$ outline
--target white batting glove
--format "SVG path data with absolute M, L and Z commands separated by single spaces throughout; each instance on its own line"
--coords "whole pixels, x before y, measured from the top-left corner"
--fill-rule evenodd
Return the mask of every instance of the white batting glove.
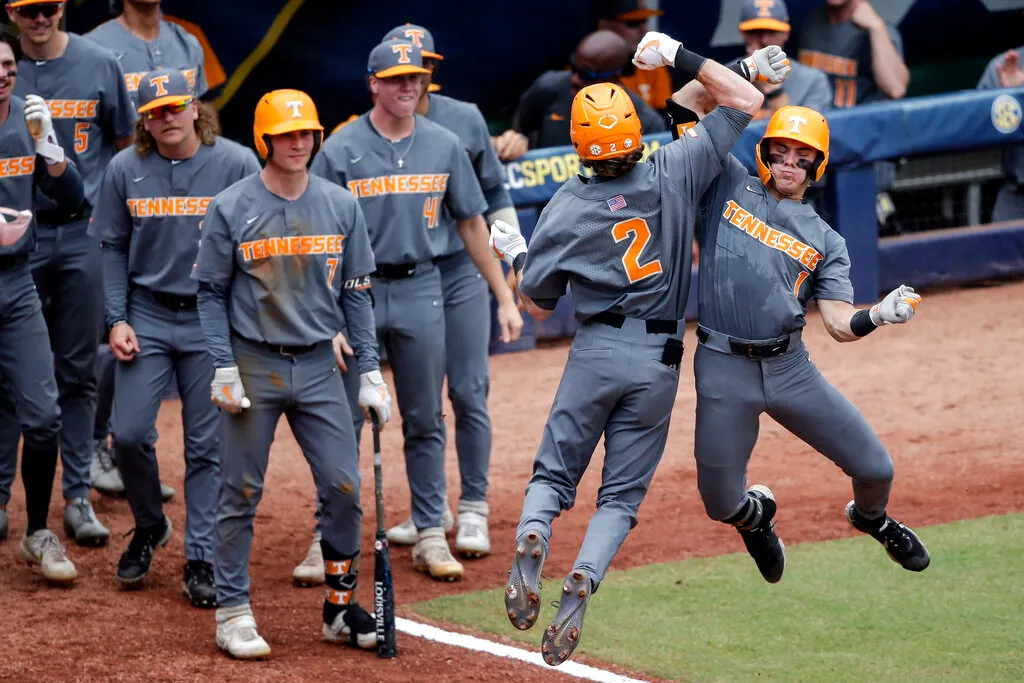
M 922 299 L 910 286 L 902 285 L 888 294 L 882 301 L 872 307 L 869 313 L 871 320 L 876 326 L 907 323 L 916 313 L 916 308 Z
M 49 107 L 44 99 L 37 95 L 28 95 L 25 99 L 25 120 L 36 142 L 36 153 L 44 158 L 48 165 L 61 164 L 65 159 L 65 154 L 57 139 L 53 127 L 52 119 Z
M 748 79 L 752 82 L 759 81 L 774 84 L 782 83 L 788 76 L 792 68 L 786 52 L 779 46 L 772 45 L 757 50 L 749 57 L 745 58 L 743 62 L 750 75 Z
M 657 32 L 647 32 L 639 43 L 632 61 L 635 66 L 642 70 L 653 70 L 665 66 L 670 66 L 674 64 L 677 52 L 682 45 L 680 42 L 663 33 Z
M 376 417 L 378 427 L 382 429 L 390 419 L 392 401 L 386 384 L 379 369 L 360 374 L 360 387 L 358 397 L 358 403 L 368 421 L 372 419 L 371 411 Z
M 241 410 L 251 407 L 251 402 L 246 396 L 237 366 L 215 369 L 215 375 L 211 387 L 211 399 L 214 404 L 232 414 L 239 414 Z
M 527 252 L 527 245 L 525 239 L 517 229 L 503 220 L 495 220 L 490 229 L 489 245 L 493 253 L 511 267 L 514 267 L 514 262 L 517 256 Z

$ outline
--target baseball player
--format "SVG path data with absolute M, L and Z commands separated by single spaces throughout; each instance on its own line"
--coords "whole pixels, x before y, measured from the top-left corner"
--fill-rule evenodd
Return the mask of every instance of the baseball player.
M 217 446 L 218 413 L 206 394 L 215 373 L 197 313 L 196 284 L 190 277 L 198 249 L 202 219 L 210 199 L 237 181 L 259 172 L 261 166 L 252 151 L 217 135 L 219 128 L 213 107 L 198 104 L 185 76 L 178 69 L 157 69 L 146 74 L 140 83 L 136 145 L 117 154 L 109 166 L 94 209 L 92 233 L 101 243 L 111 351 L 117 360 L 114 424 L 116 457 L 126 481 L 125 489 L 135 522 L 133 537 L 118 566 L 117 578 L 124 586 L 139 584 L 149 571 L 153 551 L 167 542 L 172 530 L 162 508 L 157 463 L 150 439 L 164 393 L 173 373 L 181 401 L 186 464 L 186 511 L 184 593 L 195 607 L 215 607 L 212 537 L 220 480 Z
M 445 317 L 439 257 L 463 248 L 496 295 L 503 341 L 511 341 L 520 335 L 522 321 L 499 265 L 488 253 L 486 225 L 482 217 L 488 206 L 461 141 L 449 130 L 414 113 L 424 89 L 421 50 L 411 42 L 387 41 L 370 51 L 367 79 L 376 103 L 369 112 L 331 136 L 311 166 L 314 173 L 350 189 L 364 210 L 377 267 L 373 277 L 375 319 L 379 338 L 385 345 L 394 376 L 403 425 L 407 474 L 412 495 L 413 521 L 418 532 L 413 552 L 413 566 L 439 580 L 461 579 L 464 567 L 451 555 L 442 526 L 445 495 L 444 456 L 444 425 L 441 419 L 441 390 L 445 369 Z M 455 223 L 461 244 L 452 249 Z
M 765 104 L 760 112 L 755 116 L 755 120 L 768 118 L 778 109 L 786 105 L 804 106 L 821 112 L 831 107 L 832 93 L 827 76 L 822 71 L 795 62 L 791 64 L 792 70 L 782 84 L 755 83 L 765 95 Z M 790 34 L 789 12 L 784 0 L 744 0 L 738 28 L 748 56 L 757 50 L 770 45 L 777 45 L 784 48 Z
M 116 151 L 130 145 L 134 132 L 135 112 L 125 86 L 123 75 L 114 54 L 75 34 L 58 29 L 64 10 L 64 2 L 33 0 L 7 0 L 7 16 L 18 26 L 23 54 L 15 90 L 18 96 L 38 95 L 48 102 L 57 138 L 67 145 L 65 152 L 81 172 L 87 202 L 71 212 L 42 196 L 37 201 L 38 243 L 30 263 L 39 296 L 43 300 L 52 343 L 63 425 L 61 431 L 62 487 L 65 500 L 64 523 L 66 533 L 81 545 L 104 545 L 110 531 L 97 520 L 89 500 L 96 389 L 95 365 L 102 321 L 102 279 L 99 244 L 87 234 L 89 219 L 105 167 Z M 0 460 L 15 458 L 17 438 L 13 432 L 0 434 Z M 0 424 L 17 425 L 12 402 L 0 391 Z
M 357 447 L 351 421 L 337 418 L 349 409 L 338 365 L 344 365 L 341 351 L 356 355 L 360 380 L 359 404 L 383 426 L 390 418 L 390 397 L 380 372 L 369 286 L 375 264 L 361 208 L 349 192 L 306 171 L 320 145 L 324 134 L 313 101 L 303 92 L 282 89 L 262 96 L 255 111 L 254 135 L 256 148 L 268 164 L 261 173 L 247 177 L 219 194 L 208 206 L 194 276 L 199 283 L 199 316 L 216 369 L 211 387 L 212 402 L 224 410 L 220 449 L 223 475 L 214 545 L 217 598 L 217 645 L 234 657 L 243 659 L 265 657 L 271 650 L 258 633 L 250 604 L 247 570 L 255 516 L 277 422 L 283 412 L 312 469 L 322 503 L 322 543 L 327 589 L 323 610 L 323 637 L 330 642 L 376 647 L 375 622 L 355 601 L 362 516 Z M 352 346 L 338 333 L 341 307 Z
M 160 0 L 126 0 L 117 16 L 93 29 L 84 36 L 113 52 L 123 70 L 126 86 L 137 109 L 139 102 L 138 92 L 142 77 L 147 73 L 161 67 L 180 69 L 197 97 L 202 97 L 208 90 L 203 68 L 204 54 L 198 40 L 179 25 L 163 19 Z M 97 400 L 93 439 L 93 458 L 91 470 L 91 483 L 96 490 L 107 495 L 121 495 L 124 491 L 122 476 L 114 461 L 108 441 L 108 428 L 113 400 L 115 362 L 109 346 L 105 344 L 100 349 L 97 365 Z M 165 501 L 174 496 L 174 490 L 166 484 L 161 484 L 161 495 Z
M 78 574 L 55 535 L 47 529 L 47 519 L 58 454 L 61 419 L 50 343 L 39 297 L 29 269 L 29 256 L 36 245 L 37 231 L 32 210 L 41 194 L 65 211 L 75 212 L 85 200 L 80 174 L 68 160 L 53 129 L 50 112 L 42 98 L 32 94 L 24 100 L 14 95 L 21 53 L 18 40 L 6 32 L 0 33 L 0 206 L 0 313 L 4 318 L 0 330 L 0 367 L 17 410 L 12 434 L 16 448 L 19 432 L 23 433 L 21 474 L 25 490 L 27 523 L 20 550 L 26 560 L 40 565 L 43 576 L 49 583 L 66 584 L 73 582 Z M 0 540 L 8 535 L 7 506 L 18 461 L 14 460 L 0 459 Z
M 491 427 L 487 407 L 489 379 L 490 298 L 486 281 L 473 263 L 454 225 L 449 225 L 450 239 L 438 262 L 441 278 L 445 311 L 445 340 L 448 393 L 455 417 L 455 434 L 461 483 L 455 551 L 468 557 L 489 555 L 490 545 L 487 525 L 488 509 L 486 500 L 491 443 Z M 476 105 L 431 92 L 427 88 L 421 96 L 415 112 L 457 134 L 470 159 L 487 203 L 486 220 L 488 225 L 499 219 L 519 230 L 518 218 L 505 183 L 505 172 L 491 144 L 487 124 Z M 430 72 L 423 77 L 429 87 L 437 62 L 444 57 L 435 51 L 432 34 L 423 27 L 409 24 L 394 28 L 383 40 L 407 40 L 422 48 L 424 67 Z M 416 528 L 411 519 L 389 530 L 388 540 L 397 544 L 411 545 L 415 542 Z M 446 503 L 444 525 L 447 532 L 451 527 L 451 517 Z
M 698 346 L 694 360 L 697 395 L 695 449 L 699 488 L 708 516 L 736 527 L 763 577 L 771 583 L 781 580 L 785 566 L 785 548 L 772 527 L 777 508 L 773 492 L 762 484 L 746 488 L 746 468 L 758 434 L 760 414 L 765 413 L 839 466 L 853 481 L 854 499 L 844 509 L 849 524 L 879 541 L 894 561 L 910 571 L 922 571 L 930 564 L 928 551 L 913 531 L 885 514 L 893 477 L 893 460 L 859 411 L 824 378 L 810 360 L 801 335 L 809 299 L 816 298 L 826 330 L 839 342 L 856 341 L 882 326 L 909 322 L 922 297 L 903 284 L 867 311 L 854 309 L 846 242 L 802 200 L 809 183 L 820 181 L 828 162 L 829 130 L 823 115 L 807 108 L 787 106 L 774 113 L 756 150 L 759 179 L 750 176 L 743 165 L 731 155 L 702 201 L 702 222 L 698 231 L 702 257 L 700 272 Z M 678 93 L 679 102 L 701 116 L 708 110 L 698 85 L 690 84 Z
M 523 238 L 497 222 L 492 228 L 492 247 L 521 274 L 519 287 L 529 313 L 539 320 L 547 318 L 569 286 L 580 324 L 544 432 L 525 496 L 505 598 L 506 613 L 516 629 L 531 629 L 539 615 L 541 570 L 548 551 L 553 518 L 574 505 L 577 487 L 603 434 L 606 450 L 597 507 L 572 570 L 563 583 L 558 612 L 542 637 L 542 655 L 551 666 L 564 662 L 579 644 L 586 608 L 628 532 L 637 524 L 637 513 L 665 447 L 683 352 L 683 318 L 691 270 L 690 249 L 700 196 L 721 170 L 722 161 L 764 100 L 752 83 L 732 70 L 697 55 L 663 33 L 648 33 L 638 47 L 633 61 L 641 70 L 673 65 L 686 79 L 695 77 L 711 91 L 719 107 L 677 141 L 659 148 L 644 164 L 640 122 L 624 88 L 607 84 L 587 86 L 576 95 L 571 112 L 571 139 L 582 164 L 594 170 L 593 178 L 572 177 L 560 188 L 540 216 L 528 253 Z M 782 80 L 789 68 L 785 53 L 776 46 L 752 55 L 750 76 Z
M 801 26 L 798 58 L 801 63 L 827 73 L 833 92 L 833 107 L 846 108 L 861 104 L 889 99 L 900 99 L 905 95 L 911 76 L 903 60 L 903 44 L 899 31 L 882 19 L 867 0 L 826 0 L 812 10 Z
M 1024 144 L 1004 148 L 1002 154 L 1002 165 L 1005 175 L 1005 181 L 998 191 L 992 211 L 992 222 L 1019 219 L 1024 213 Z M 1021 63 L 1021 55 L 1024 55 L 1024 45 L 996 56 L 989 62 L 976 87 L 980 89 L 992 89 L 1018 87 L 1024 86 L 1024 67 Z

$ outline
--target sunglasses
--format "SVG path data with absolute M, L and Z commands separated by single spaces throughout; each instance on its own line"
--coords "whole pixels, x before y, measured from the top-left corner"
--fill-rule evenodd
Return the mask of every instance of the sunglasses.
M 570 55 L 569 62 L 571 70 L 583 80 L 590 83 L 599 82 L 622 75 L 622 68 L 606 71 L 596 71 L 582 68 L 578 66 L 573 55 Z
M 624 21 L 620 22 L 630 28 L 640 28 L 645 26 L 647 22 L 647 19 L 637 19 L 639 20 Z
M 41 15 L 47 18 L 52 18 L 62 7 L 62 3 L 54 3 L 50 4 L 40 4 L 18 7 L 17 11 L 20 16 L 29 19 L 34 20 Z
M 191 98 L 180 103 L 164 105 L 156 107 L 145 112 L 141 115 L 147 120 L 151 120 L 162 119 L 166 113 L 175 114 L 179 114 L 185 112 L 191 105 L 193 101 Z

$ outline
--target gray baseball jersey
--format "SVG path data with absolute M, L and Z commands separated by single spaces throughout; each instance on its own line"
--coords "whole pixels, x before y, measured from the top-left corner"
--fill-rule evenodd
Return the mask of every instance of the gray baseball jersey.
M 128 255 L 128 284 L 156 292 L 184 296 L 195 296 L 198 286 L 190 277 L 196 259 L 203 219 L 212 198 L 234 183 L 260 170 L 260 164 L 252 150 L 223 138 L 218 138 L 213 145 L 202 145 L 192 158 L 179 161 L 168 160 L 155 151 L 142 158 L 134 148 L 124 149 L 114 157 L 107 170 L 92 217 L 91 234 L 109 247 Z M 111 301 L 108 291 L 107 321 L 125 319 L 124 301 Z M 111 305 L 121 310 L 110 311 Z
M 75 34 L 69 33 L 67 47 L 63 55 L 53 60 L 39 61 L 22 58 L 14 92 L 22 98 L 32 93 L 47 100 L 53 120 L 54 131 L 68 158 L 75 162 L 83 178 L 87 199 L 94 205 L 105 168 L 115 153 L 114 141 L 134 134 L 135 110 L 125 84 L 123 74 L 114 54 Z M 52 203 L 39 201 L 39 209 L 57 209 Z
M 691 245 L 700 197 L 721 170 L 723 160 L 752 117 L 740 111 L 719 106 L 678 140 L 661 147 L 626 175 L 613 179 L 572 177 L 560 188 L 540 216 L 529 247 L 520 290 L 544 308 L 550 308 L 571 283 L 576 318 L 584 320 L 606 310 L 632 318 L 677 320 L 683 318 L 691 271 Z
M 37 188 L 48 195 L 47 199 L 71 214 L 81 207 L 84 197 L 81 177 L 73 164 L 69 163 L 65 172 L 60 178 L 52 178 L 47 171 L 45 161 L 36 155 L 35 142 L 28 130 L 24 116 L 24 101 L 20 98 L 12 95 L 8 117 L 0 126 L 0 206 L 18 210 L 32 210 L 36 209 Z M 0 246 L 0 256 L 9 256 L 30 253 L 36 246 L 36 228 L 34 217 L 30 227 L 16 243 L 8 246 Z
M 374 256 L 378 264 L 388 265 L 425 262 L 448 252 L 450 236 L 456 230 L 455 223 L 485 213 L 487 204 L 469 159 L 456 135 L 440 125 L 416 115 L 414 134 L 393 144 L 379 134 L 369 119 L 368 113 L 328 138 L 312 163 L 311 172 L 349 189 L 358 200 L 366 219 Z
M 702 219 L 698 231 L 702 267 L 699 272 L 699 319 L 702 326 L 740 339 L 761 340 L 776 338 L 804 327 L 807 303 L 811 298 L 832 299 L 853 302 L 853 289 L 849 277 L 850 263 L 844 239 L 816 214 L 810 205 L 789 200 L 780 202 L 772 197 L 758 178 L 751 176 L 743 165 L 730 154 L 720 175 L 702 200 Z
M 487 203 L 487 213 L 514 206 L 505 184 L 506 173 L 493 148 L 486 122 L 476 105 L 433 93 L 429 98 L 430 105 L 425 117 L 454 133 L 458 137 L 470 159 Z M 450 243 L 444 252 L 446 256 L 464 248 L 456 230 L 450 237 Z
M 800 35 L 798 58 L 801 63 L 827 73 L 833 89 L 833 107 L 845 108 L 886 99 L 886 95 L 878 87 L 874 78 L 870 37 L 867 30 L 858 28 L 849 20 L 836 24 L 829 23 L 825 4 L 821 4 L 812 10 L 803 24 Z M 898 53 L 903 57 L 903 47 L 901 35 L 895 27 L 887 24 L 886 28 Z
M 1003 164 L 1008 179 L 1024 189 L 1024 144 L 1005 148 Z M 998 89 L 1002 87 L 996 69 L 1003 59 L 1004 53 L 997 56 L 990 61 L 978 82 L 977 89 Z M 1016 49 L 1018 55 L 1024 55 L 1024 45 Z
M 141 78 L 148 72 L 161 67 L 178 69 L 185 75 L 197 96 L 205 95 L 208 88 L 203 68 L 204 55 L 198 39 L 179 25 L 168 21 L 161 21 L 158 36 L 151 43 L 134 35 L 114 18 L 98 26 L 84 36 L 113 52 L 124 73 L 126 86 L 134 103 L 138 105 L 137 92 Z
M 332 339 L 340 329 L 339 299 L 345 289 L 366 289 L 375 266 L 362 211 L 352 195 L 344 189 L 311 174 L 306 192 L 296 201 L 288 201 L 268 191 L 259 174 L 254 174 L 216 195 L 207 210 L 193 279 L 228 291 L 229 326 L 239 336 L 276 345 L 305 346 Z

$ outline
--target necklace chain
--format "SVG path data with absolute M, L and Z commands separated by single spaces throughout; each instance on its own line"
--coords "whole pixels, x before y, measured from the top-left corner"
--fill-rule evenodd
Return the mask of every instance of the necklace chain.
M 396 141 L 389 141 L 392 146 L 392 150 L 395 155 L 397 155 L 397 164 L 398 168 L 404 168 L 404 157 L 409 153 L 414 141 L 416 131 L 415 127 L 409 137 L 409 142 L 404 151 L 399 155 L 395 148 Z

